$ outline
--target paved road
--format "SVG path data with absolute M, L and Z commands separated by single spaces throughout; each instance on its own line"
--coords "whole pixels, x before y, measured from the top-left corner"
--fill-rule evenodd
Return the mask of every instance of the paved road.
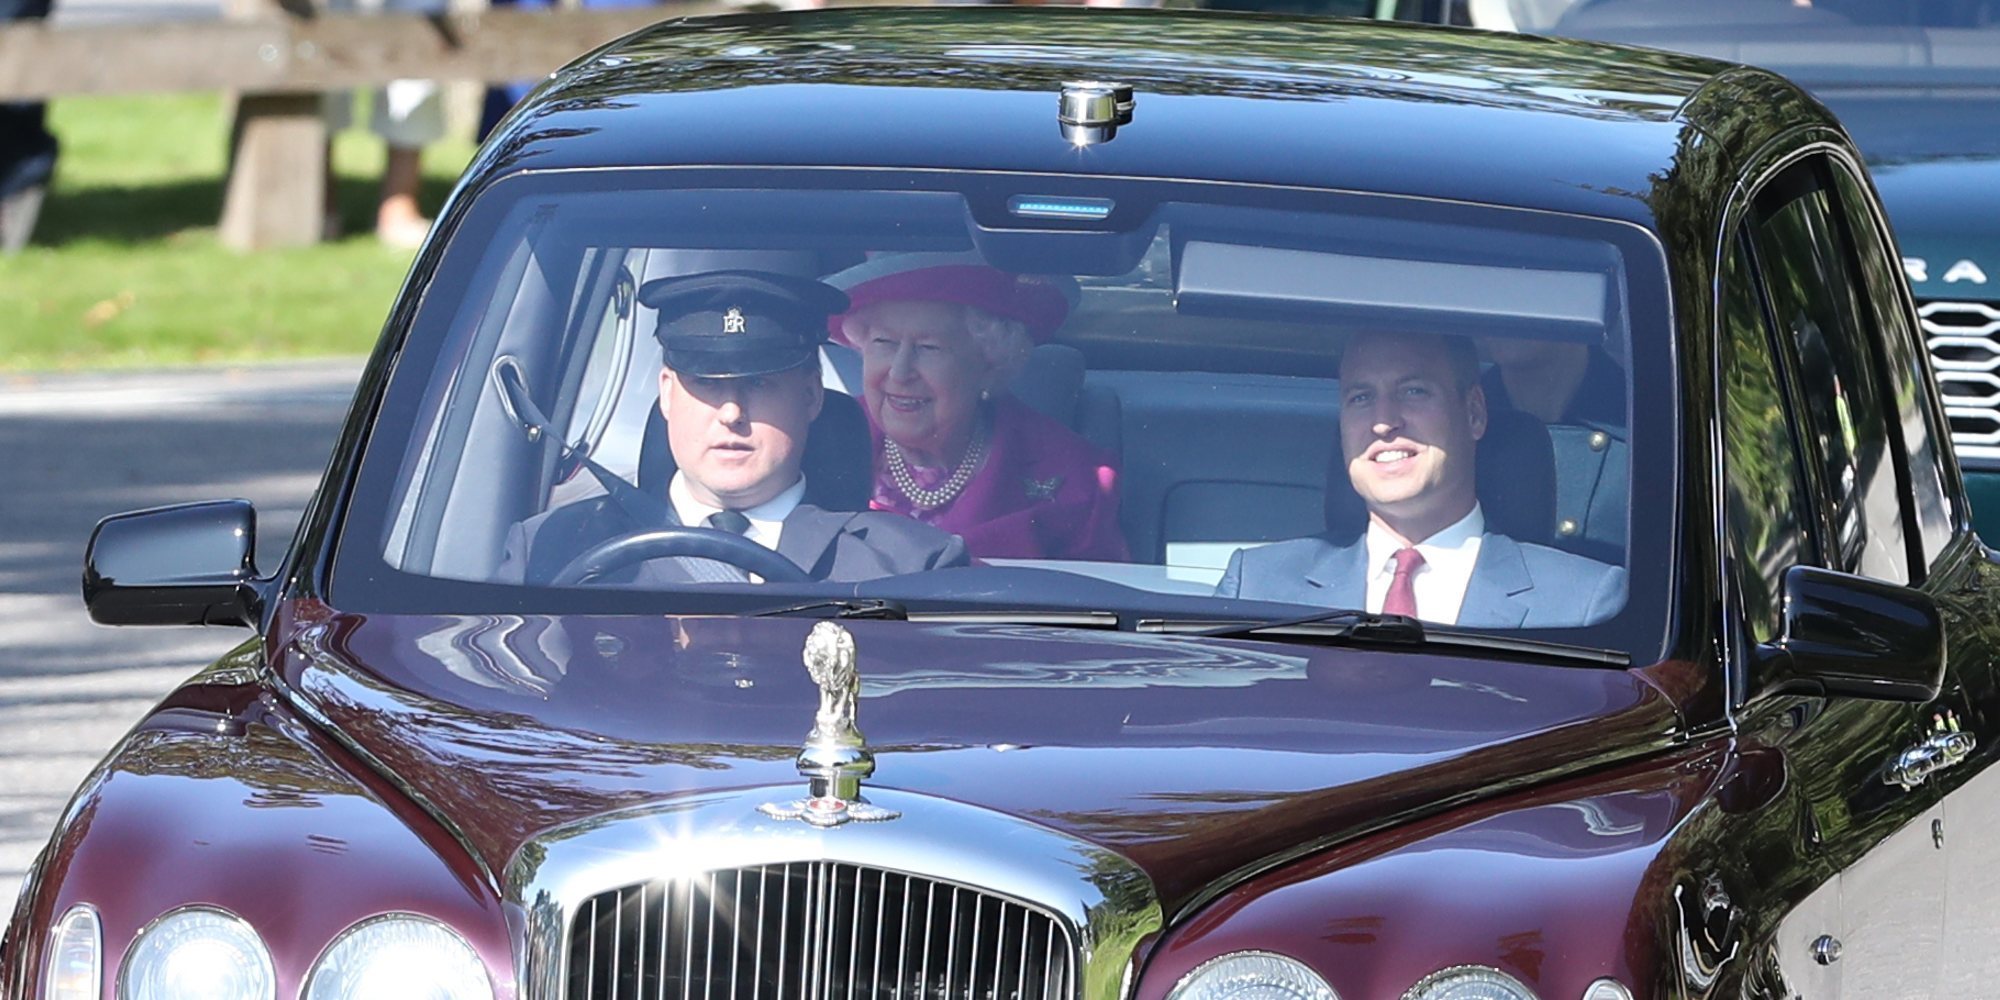
M 89 622 L 77 593 L 83 548 L 96 521 L 107 514 L 162 504 L 228 497 L 247 497 L 260 511 L 259 566 L 272 566 L 288 543 L 306 497 L 318 483 L 359 372 L 358 360 L 290 366 L 202 370 L 167 375 L 0 377 L 0 569 L 0 902 L 11 907 L 27 865 L 46 840 L 74 788 L 142 713 L 183 678 L 250 635 L 235 629 L 101 627 Z

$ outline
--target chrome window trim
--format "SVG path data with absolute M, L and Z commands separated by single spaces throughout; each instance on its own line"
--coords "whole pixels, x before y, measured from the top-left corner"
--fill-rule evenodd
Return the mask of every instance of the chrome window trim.
M 1955 536 L 1973 535 L 1971 515 L 1964 493 L 1963 476 L 1945 399 L 1938 361 L 1932 351 L 1925 321 L 1925 309 L 1908 280 L 1898 281 L 1899 302 L 1911 322 L 1910 330 L 1917 342 L 1912 346 L 1920 364 L 1926 366 L 1929 377 L 1924 388 L 1925 399 L 1919 403 L 1935 447 Z M 1903 259 L 1879 193 L 1857 152 L 1844 146 L 1830 143 L 1832 163 L 1870 196 L 1866 205 L 1855 207 L 1866 211 L 1874 224 L 1879 245 L 1894 266 Z M 1939 560 L 1933 557 L 1925 567 L 1912 566 L 1913 586 L 1927 579 Z M 1891 435 L 1907 461 L 1907 442 L 1899 435 Z
M 1728 710 L 1734 728 L 1749 697 L 1747 670 L 1749 649 L 1744 648 L 1745 625 L 1728 565 L 1725 444 L 1719 404 L 1722 397 L 1723 271 L 1732 240 L 1749 218 L 1755 198 L 1773 178 L 1797 162 L 1816 155 L 1826 157 L 1832 168 L 1845 171 L 1864 183 L 1868 176 L 1855 152 L 1828 126 L 1816 124 L 1786 131 L 1769 140 L 1748 159 L 1755 171 L 1742 171 L 1723 212 L 1711 260 L 1710 290 L 1711 310 L 1709 335 L 1712 345 L 1709 378 L 1718 409 L 1709 429 L 1713 454 L 1711 505 L 1717 560 L 1715 571 L 1723 599 L 1720 642 L 1730 703 Z M 1932 368 L 1928 401 L 1923 407 L 1944 466 L 1955 534 L 1967 535 L 1972 529 L 1963 501 L 1962 480 L 1935 369 L 1914 298 L 1905 281 L 1902 305 L 1909 310 L 1920 341 L 1917 351 Z M 1877 194 L 1865 207 L 1885 239 L 1891 232 Z M 1921 581 L 1930 575 L 1912 565 L 1912 581 Z M 1899 436 L 1893 446 L 1900 455 L 1905 447 Z M 1893 245 L 1887 248 L 1893 260 L 1901 257 Z M 1862 184 L 1873 195 L 1872 182 Z M 1779 154 L 1773 151 L 1797 143 Z M 1799 143 L 1800 136 L 1817 136 Z
M 1138 866 L 1113 851 L 1018 818 L 951 800 L 871 786 L 869 800 L 903 813 L 893 821 L 824 828 L 773 819 L 757 811 L 758 805 L 797 791 L 788 785 L 705 793 L 590 818 L 542 834 L 524 845 L 506 867 L 501 890 L 516 932 L 517 995 L 523 1000 L 561 1000 L 567 976 L 566 949 L 573 918 L 585 901 L 605 891 L 663 877 L 689 877 L 732 868 L 815 861 L 862 865 L 953 883 L 1020 900 L 1053 915 L 1069 934 L 1079 987 L 1075 1000 L 1121 1000 L 1130 988 L 1133 954 L 1141 939 L 1163 928 L 1162 912 L 1154 885 Z
M 1740 168 L 1734 188 L 1722 212 L 1710 261 L 1709 383 L 1715 410 L 1707 428 L 1712 449 L 1710 503 L 1716 560 L 1714 571 L 1721 599 L 1720 634 L 1717 644 L 1723 659 L 1726 711 L 1732 731 L 1741 727 L 1743 709 L 1755 693 L 1750 691 L 1748 633 L 1740 604 L 1741 596 L 1731 577 L 1728 532 L 1726 439 L 1720 403 L 1724 396 L 1723 348 L 1726 336 L 1724 325 L 1724 275 L 1731 248 L 1751 217 L 1755 199 L 1772 179 L 1795 163 L 1813 155 L 1844 153 L 1831 130 L 1818 124 L 1785 131 L 1765 142 L 1748 160 L 1755 172 Z M 1800 137 L 1816 134 L 1827 137 L 1799 143 Z M 1761 284 L 1761 272 L 1751 276 Z M 1772 150 L 1793 147 L 1775 155 Z

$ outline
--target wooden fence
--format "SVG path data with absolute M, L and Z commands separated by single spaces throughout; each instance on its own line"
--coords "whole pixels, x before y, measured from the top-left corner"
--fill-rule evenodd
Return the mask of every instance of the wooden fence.
M 37 99 L 81 94 L 225 90 L 237 93 L 220 236 L 226 245 L 245 250 L 316 243 L 322 232 L 327 134 L 320 115 L 320 93 L 331 89 L 378 85 L 402 78 L 491 82 L 539 78 L 592 48 L 665 18 L 743 9 L 743 5 L 702 0 L 677 0 L 655 7 L 606 9 L 489 10 L 435 15 L 317 13 L 306 0 L 232 0 L 227 20 L 55 27 L 39 22 L 0 25 L 0 100 Z M 839 6 L 878 5 L 912 0 L 836 0 Z

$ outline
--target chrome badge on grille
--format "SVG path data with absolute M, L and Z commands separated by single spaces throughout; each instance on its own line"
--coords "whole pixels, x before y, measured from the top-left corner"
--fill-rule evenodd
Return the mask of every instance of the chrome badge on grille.
M 809 780 L 808 797 L 790 802 L 762 804 L 758 810 L 779 820 L 802 819 L 815 826 L 834 827 L 849 821 L 871 822 L 894 819 L 901 813 L 869 804 L 860 795 L 860 782 L 874 770 L 874 762 L 855 723 L 859 689 L 856 646 L 852 636 L 841 625 L 825 621 L 815 624 L 804 645 L 803 662 L 820 690 L 820 702 L 813 727 L 797 760 L 798 771 Z

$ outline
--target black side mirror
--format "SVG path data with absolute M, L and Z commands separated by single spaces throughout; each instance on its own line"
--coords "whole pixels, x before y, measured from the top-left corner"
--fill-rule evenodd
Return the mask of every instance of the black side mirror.
M 1785 573 L 1780 639 L 1758 646 L 1753 656 L 1752 690 L 1923 702 L 1936 698 L 1942 684 L 1946 655 L 1942 622 L 1937 607 L 1928 596 L 1913 588 L 1813 567 L 1796 566 Z
M 99 522 L 87 546 L 82 587 L 84 599 L 92 619 L 106 625 L 184 624 L 205 625 L 255 625 L 261 602 L 255 566 L 255 510 L 249 502 L 239 499 L 180 505 L 114 515 Z

